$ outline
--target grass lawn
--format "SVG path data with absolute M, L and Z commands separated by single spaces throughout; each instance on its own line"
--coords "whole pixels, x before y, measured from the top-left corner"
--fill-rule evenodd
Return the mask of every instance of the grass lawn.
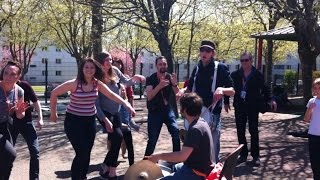
M 32 86 L 33 90 L 37 93 L 43 93 L 45 90 L 45 86 Z

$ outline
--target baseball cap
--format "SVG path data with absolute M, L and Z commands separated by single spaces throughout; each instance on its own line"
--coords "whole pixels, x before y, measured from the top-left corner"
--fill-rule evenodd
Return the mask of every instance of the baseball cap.
M 201 44 L 200 48 L 205 47 L 207 47 L 213 50 L 215 50 L 216 46 L 215 43 L 214 43 L 211 41 L 207 40 L 203 40 L 201 43 Z

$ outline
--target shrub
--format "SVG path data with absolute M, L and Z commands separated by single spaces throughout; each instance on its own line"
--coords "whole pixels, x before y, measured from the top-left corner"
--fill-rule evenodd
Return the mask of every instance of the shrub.
M 296 75 L 297 75 L 296 71 L 290 70 L 286 70 L 284 76 L 284 85 L 288 92 L 292 93 L 293 92 L 296 81 Z

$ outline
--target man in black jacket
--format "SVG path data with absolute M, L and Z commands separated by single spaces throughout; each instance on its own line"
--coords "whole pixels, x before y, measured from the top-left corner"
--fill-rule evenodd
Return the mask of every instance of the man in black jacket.
M 267 101 L 271 105 L 273 110 L 276 110 L 276 105 L 275 101 L 271 101 L 271 97 L 270 90 L 264 83 L 264 79 L 262 73 L 257 70 L 252 64 L 252 54 L 245 52 L 240 57 L 241 64 L 241 68 L 231 74 L 231 78 L 233 79 L 235 92 L 233 105 L 235 109 L 235 117 L 236 121 L 237 133 L 239 144 L 245 144 L 240 154 L 238 161 L 238 163 L 247 162 L 248 150 L 247 143 L 245 135 L 247 120 L 249 125 L 249 130 L 251 137 L 251 156 L 253 157 L 252 164 L 255 166 L 260 166 L 259 151 L 259 143 L 258 120 L 259 112 L 265 112 L 265 106 Z

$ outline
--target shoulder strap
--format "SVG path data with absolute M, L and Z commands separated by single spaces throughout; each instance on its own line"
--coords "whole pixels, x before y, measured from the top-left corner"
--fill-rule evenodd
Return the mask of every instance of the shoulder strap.
M 212 87 L 211 88 L 212 92 L 215 92 L 216 86 L 217 73 L 218 69 L 219 62 L 218 61 L 214 61 L 215 66 L 214 69 L 214 74 L 213 78 Z
M 19 85 L 15 84 L 14 86 L 14 90 L 13 103 L 14 105 L 19 99 L 18 95 L 19 91 L 18 93 L 18 87 L 17 86 Z
M 195 84 L 196 80 L 196 78 L 199 68 L 199 64 L 198 66 L 197 64 L 196 69 L 194 76 L 194 80 L 193 83 L 192 92 L 195 92 L 196 90 Z

